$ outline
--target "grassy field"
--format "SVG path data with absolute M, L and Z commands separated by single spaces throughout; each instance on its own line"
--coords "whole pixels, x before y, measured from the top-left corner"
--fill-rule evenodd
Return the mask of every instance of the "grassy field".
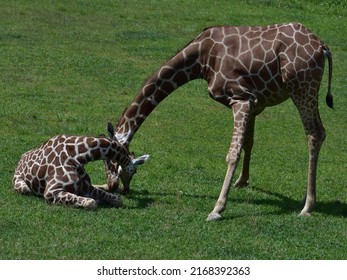
M 0 259 L 347 259 L 347 136 L 346 90 L 347 78 L 347 9 L 346 1 L 269 1 L 174 1 L 85 1 L 37 1 L 14 0 L 1 2 L 0 17 L 0 80 Z M 21 154 L 56 134 L 97 135 L 104 132 L 108 120 L 115 122 L 149 75 L 204 28 L 213 25 L 259 25 L 293 21 L 301 22 L 312 30 L 328 44 L 333 54 L 333 81 L 332 90 L 335 100 L 335 110 L 329 110 L 324 100 L 327 89 L 327 75 L 324 76 L 320 97 L 321 116 L 327 132 L 327 139 L 322 148 L 317 179 L 318 204 L 312 218 L 297 218 L 306 186 L 308 152 L 304 132 L 298 113 L 290 101 L 266 110 L 257 118 L 255 142 L 252 160 L 250 189 L 231 190 L 227 209 L 221 222 L 204 222 L 218 196 L 226 170 L 225 156 L 229 146 L 232 127 L 231 112 L 208 97 L 206 81 L 194 81 L 177 90 L 154 111 L 138 132 L 130 148 L 138 155 L 147 153 L 152 156 L 133 179 L 131 196 L 124 198 L 125 207 L 121 209 L 104 207 L 92 212 L 64 207 L 48 205 L 40 198 L 15 195 L 11 185 L 13 172 Z M 94 184 L 101 184 L 105 182 L 102 162 L 96 162 L 87 166 Z

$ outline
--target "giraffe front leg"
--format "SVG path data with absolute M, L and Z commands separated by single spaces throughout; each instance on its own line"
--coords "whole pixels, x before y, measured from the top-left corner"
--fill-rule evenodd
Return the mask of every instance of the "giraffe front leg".
M 240 188 L 247 187 L 249 183 L 249 170 L 251 155 L 251 153 L 253 145 L 254 134 L 255 116 L 251 116 L 249 120 L 249 123 L 245 134 L 245 138 L 243 146 L 244 153 L 243 164 L 241 172 L 239 177 L 235 183 L 234 186 L 238 188 Z
M 234 125 L 232 140 L 230 148 L 226 159 L 228 164 L 227 170 L 223 185 L 218 199 L 212 212 L 208 215 L 207 220 L 208 221 L 220 220 L 223 217 L 219 214 L 225 210 L 226 204 L 231 183 L 239 160 L 240 156 L 241 149 L 244 142 L 245 133 L 249 122 L 250 106 L 250 102 L 238 102 L 233 105 Z
M 96 188 L 91 185 L 87 188 L 89 188 L 89 190 L 87 194 L 88 196 L 93 198 L 99 201 L 106 202 L 114 206 L 115 207 L 119 207 L 123 205 L 122 199 L 121 198 L 119 194 L 113 193 L 108 192 L 102 189 Z
M 107 192 L 102 189 L 96 188 L 92 186 L 90 186 L 90 192 L 87 194 L 91 197 L 97 200 L 103 201 L 108 203 L 116 207 L 119 207 L 123 205 L 122 200 L 119 194 L 115 193 L 111 193 Z
M 58 204 L 71 205 L 77 208 L 83 208 L 87 210 L 93 210 L 97 208 L 97 204 L 95 200 L 92 198 L 88 198 L 80 196 L 70 192 L 66 191 L 66 189 L 75 189 L 75 186 L 65 185 L 60 185 L 55 183 L 53 184 L 47 184 L 46 189 L 44 193 L 44 197 L 46 201 L 46 202 L 57 205 Z
M 104 190 L 103 189 L 94 187 L 91 183 L 91 181 L 87 173 L 85 173 L 81 175 L 81 181 L 83 192 L 82 190 L 83 195 L 90 197 L 98 201 L 105 202 L 106 202 L 116 207 L 118 207 L 122 206 L 122 201 L 120 195 L 116 193 L 111 193 Z

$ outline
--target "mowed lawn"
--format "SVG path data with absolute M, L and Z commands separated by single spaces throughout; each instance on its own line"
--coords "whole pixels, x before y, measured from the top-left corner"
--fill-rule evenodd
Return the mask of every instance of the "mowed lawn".
M 347 76 L 347 10 L 345 1 L 251 1 L 100 1 L 58 1 L 2 1 L 0 11 L 0 235 L 0 259 L 347 259 L 347 96 L 346 92 Z M 266 110 L 257 119 L 249 189 L 230 190 L 227 208 L 220 222 L 205 222 L 216 201 L 226 172 L 225 157 L 229 147 L 233 123 L 231 112 L 208 97 L 206 81 L 194 81 L 180 88 L 158 106 L 141 127 L 131 144 L 131 150 L 138 155 L 148 153 L 152 157 L 138 172 L 132 182 L 132 193 L 124 199 L 124 207 L 120 209 L 104 207 L 92 212 L 61 206 L 48 206 L 41 197 L 15 195 L 11 183 L 14 170 L 21 155 L 56 134 L 97 135 L 105 132 L 107 120 L 115 123 L 148 77 L 160 66 L 206 27 L 214 25 L 262 25 L 293 21 L 303 23 L 327 43 L 333 55 L 333 79 L 332 90 L 336 109 L 330 110 L 325 103 L 327 88 L 327 70 L 322 81 L 320 96 L 320 111 L 327 135 L 321 151 L 317 177 L 317 205 L 312 218 L 298 218 L 307 184 L 307 143 L 299 115 L 291 101 Z M 105 180 L 103 163 L 97 162 L 87 166 L 94 184 L 103 184 Z

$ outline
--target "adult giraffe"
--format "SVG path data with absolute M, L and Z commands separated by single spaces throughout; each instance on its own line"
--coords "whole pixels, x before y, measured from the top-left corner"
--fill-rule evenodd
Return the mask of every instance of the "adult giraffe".
M 233 110 L 234 126 L 230 148 L 226 158 L 228 166 L 221 192 L 213 210 L 206 220 L 217 220 L 221 218 L 220 214 L 225 208 L 228 194 L 233 176 L 240 157 L 241 149 L 245 151 L 242 171 L 235 185 L 239 187 L 247 185 L 249 177 L 249 165 L 253 140 L 255 117 L 267 107 L 276 105 L 291 97 L 300 114 L 308 140 L 309 157 L 308 172 L 308 182 L 305 205 L 300 214 L 304 216 L 309 216 L 314 206 L 316 198 L 316 168 L 320 148 L 325 138 L 325 132 L 318 112 L 318 93 L 324 70 L 325 57 L 329 58 L 329 71 L 328 92 L 326 98 L 327 105 L 333 108 L 333 99 L 331 93 L 332 63 L 331 54 L 327 46 L 309 30 L 299 23 L 291 23 L 256 27 L 244 26 L 237 27 L 231 26 L 223 26 L 207 28 L 196 38 L 169 60 L 148 80 L 122 115 L 115 129 L 115 135 L 119 142 L 128 146 L 134 135 L 146 118 L 161 101 L 177 88 L 192 80 L 200 78 L 207 81 L 209 94 L 215 100 Z M 109 184 L 116 184 L 122 170 L 114 167 L 114 174 L 107 179 Z

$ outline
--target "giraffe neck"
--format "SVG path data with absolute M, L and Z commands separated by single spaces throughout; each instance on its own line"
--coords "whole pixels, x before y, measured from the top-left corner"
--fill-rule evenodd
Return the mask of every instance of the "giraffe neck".
M 161 101 L 162 101 L 171 93 L 179 87 L 190 81 L 201 77 L 201 65 L 199 61 L 199 44 L 188 44 L 185 48 L 178 53 L 164 65 L 147 81 L 139 92 L 135 97 L 131 104 L 124 112 L 119 121 L 115 130 L 115 135 L 119 142 L 128 146 L 134 135 L 144 121 L 147 117 Z
M 128 149 L 116 141 L 112 141 L 106 138 L 102 138 L 84 137 L 82 141 L 77 141 L 75 146 L 75 150 L 71 153 L 72 150 L 67 147 L 67 149 L 71 155 L 75 154 L 76 159 L 83 164 L 93 161 L 100 160 L 110 160 L 115 161 L 123 167 L 127 166 L 132 160 L 130 155 Z

